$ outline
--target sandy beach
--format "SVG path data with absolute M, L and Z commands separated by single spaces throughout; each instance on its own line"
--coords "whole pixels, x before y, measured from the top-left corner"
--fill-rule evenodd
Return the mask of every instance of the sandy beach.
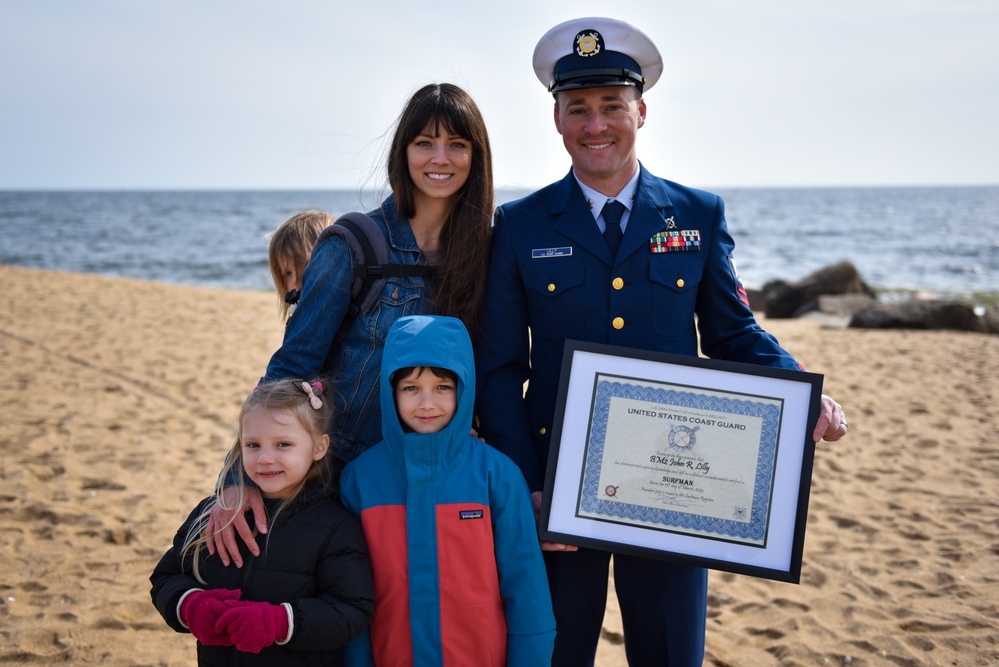
M 150 603 L 148 575 L 188 510 L 210 490 L 231 437 L 238 405 L 260 375 L 282 336 L 273 294 L 207 289 L 0 266 L 0 663 L 98 665 L 193 665 L 194 640 L 169 630 Z M 810 371 L 825 374 L 825 390 L 843 404 L 851 424 L 851 435 L 840 443 L 819 443 L 813 477 L 800 585 L 717 572 L 710 573 L 706 666 L 872 665 L 999 665 L 999 424 L 999 336 L 951 332 L 849 330 L 809 319 L 763 321 Z M 615 667 L 626 665 L 616 604 L 610 601 L 597 664 Z

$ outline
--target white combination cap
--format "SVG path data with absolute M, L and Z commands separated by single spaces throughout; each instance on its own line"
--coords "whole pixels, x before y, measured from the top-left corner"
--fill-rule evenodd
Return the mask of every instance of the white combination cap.
M 552 93 L 572 89 L 611 86 L 636 86 L 641 91 L 649 89 L 660 79 L 663 68 L 662 58 L 654 43 L 645 33 L 624 21 L 608 18 L 580 18 L 561 23 L 548 31 L 537 44 L 533 57 L 533 66 L 538 79 Z

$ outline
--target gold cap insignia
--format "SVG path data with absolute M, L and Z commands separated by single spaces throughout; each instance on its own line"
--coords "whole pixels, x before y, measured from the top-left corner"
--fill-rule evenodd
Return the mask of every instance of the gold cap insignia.
M 575 39 L 575 51 L 578 56 L 583 57 L 588 57 L 596 55 L 603 49 L 603 39 L 598 31 L 592 30 L 580 32 Z

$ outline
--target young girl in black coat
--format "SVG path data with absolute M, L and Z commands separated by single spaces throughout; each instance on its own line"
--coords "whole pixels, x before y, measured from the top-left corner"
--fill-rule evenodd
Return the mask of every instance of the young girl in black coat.
M 373 615 L 373 589 L 367 551 L 359 524 L 329 491 L 335 483 L 328 461 L 330 404 L 321 384 L 290 379 L 260 385 L 245 401 L 240 414 L 238 433 L 220 479 L 241 480 L 244 476 L 227 474 L 242 469 L 263 494 L 270 519 L 264 547 L 259 557 L 243 552 L 244 568 L 227 567 L 207 551 L 205 529 L 215 496 L 202 500 L 178 531 L 172 547 L 162 558 L 151 576 L 153 602 L 168 624 L 179 632 L 190 632 L 198 639 L 198 664 L 291 665 L 342 665 L 342 648 L 367 627 Z

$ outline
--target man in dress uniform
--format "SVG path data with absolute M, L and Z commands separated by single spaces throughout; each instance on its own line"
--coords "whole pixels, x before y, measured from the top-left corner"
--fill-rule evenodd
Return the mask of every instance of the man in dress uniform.
M 483 438 L 519 463 L 538 509 L 540 505 L 565 339 L 570 339 L 697 356 L 698 342 L 707 357 L 799 370 L 799 363 L 756 323 L 733 263 L 734 242 L 727 229 L 720 197 L 653 176 L 637 161 L 636 138 L 647 117 L 643 93 L 653 87 L 664 70 L 660 53 L 647 34 L 620 20 L 587 17 L 562 23 L 543 36 L 534 51 L 534 69 L 542 84 L 554 95 L 554 122 L 573 164 L 564 179 L 497 210 L 481 332 L 476 347 L 480 428 Z M 621 609 L 627 658 L 631 666 L 700 666 L 703 660 L 706 613 L 707 574 L 705 569 L 614 553 L 614 580 Z M 604 613 L 611 552 L 545 543 L 547 568 L 558 629 L 553 666 L 593 665 Z M 839 440 L 848 428 L 840 404 L 823 395 L 814 439 Z

